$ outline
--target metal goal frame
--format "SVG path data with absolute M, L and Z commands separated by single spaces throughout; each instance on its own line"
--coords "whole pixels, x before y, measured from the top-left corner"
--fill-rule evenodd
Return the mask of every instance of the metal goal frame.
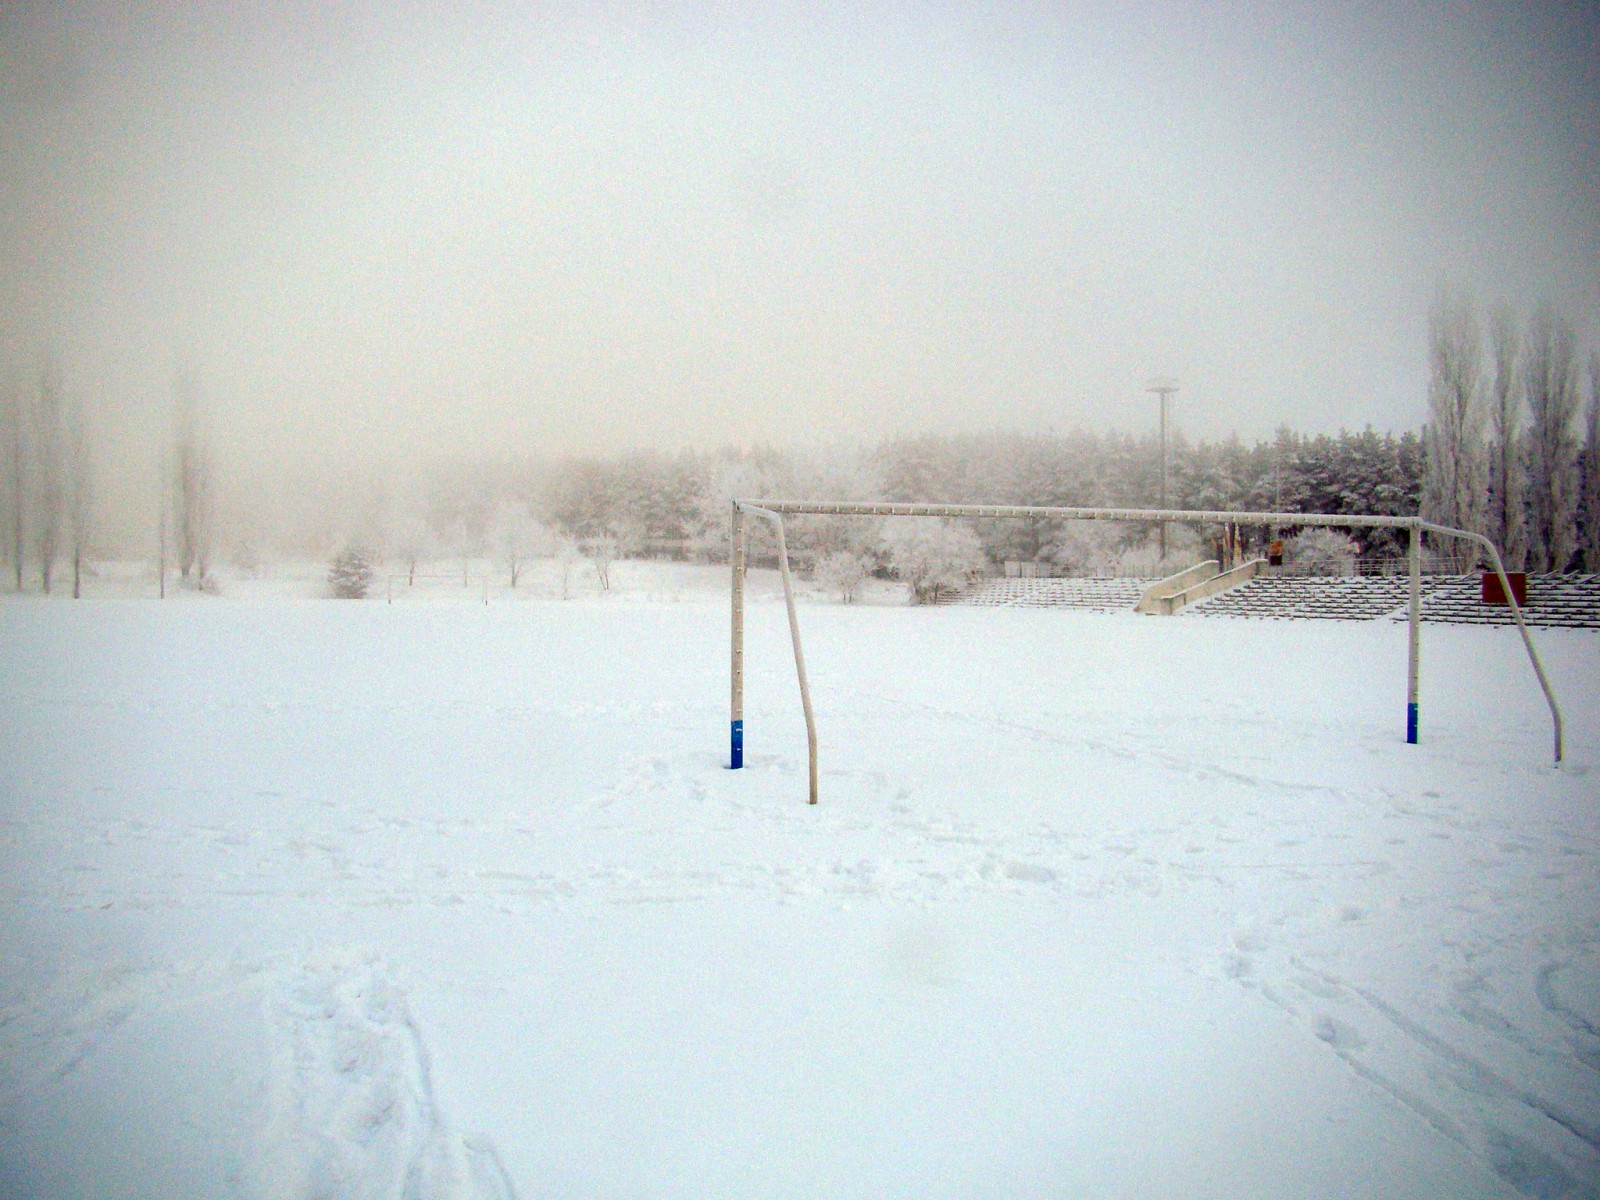
M 1410 516 L 1011 505 L 754 500 L 733 499 L 730 536 L 731 592 L 730 727 L 730 770 L 743 768 L 744 718 L 744 601 L 748 516 L 771 523 L 778 547 L 780 572 L 807 734 L 809 769 L 809 804 L 818 802 L 818 741 L 798 622 L 783 521 L 785 515 L 892 516 L 999 519 L 1032 518 L 1153 523 L 1172 521 L 1201 524 L 1230 523 L 1252 525 L 1403 529 L 1409 531 L 1408 665 L 1406 743 L 1419 742 L 1419 709 L 1422 533 L 1466 540 L 1487 550 L 1552 717 L 1554 762 L 1559 766 L 1564 751 L 1562 714 L 1506 574 L 1498 549 L 1489 538 L 1474 532 L 1438 525 Z

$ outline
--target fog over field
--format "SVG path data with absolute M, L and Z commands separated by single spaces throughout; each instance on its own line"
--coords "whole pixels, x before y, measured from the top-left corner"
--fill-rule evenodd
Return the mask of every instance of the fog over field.
M 1600 637 L 1600 13 L 1593 0 L 1524 4 L 779 3 L 10 1 L 0 23 L 0 1198 L 511 1200 L 521 1197 L 1417 1197 L 1600 1198 Z M 732 497 L 928 501 L 1301 514 L 1268 524 L 797 515 L 729 539 Z M 1167 607 L 1251 575 L 1264 561 L 1345 621 L 1132 612 L 1152 583 L 1204 564 Z M 1483 624 L 1473 557 L 1421 525 L 1489 538 L 1528 585 L 1536 632 L 1540 678 L 1517 631 Z M 1406 563 L 1429 572 L 1425 631 L 1398 616 Z M 1404 528 L 1303 529 L 1310 513 L 1402 517 Z
M 842 11 L 748 5 L 225 6 L 16 4 L 0 12 L 0 387 L 32 395 L 47 361 L 87 409 L 108 521 L 145 521 L 182 374 L 203 402 L 222 488 L 273 505 L 354 468 L 397 477 L 435 457 L 510 458 L 989 429 L 1151 429 L 1150 376 L 1178 376 L 1178 424 L 1194 437 L 1417 427 L 1426 412 L 1426 306 L 1443 278 L 1527 310 L 1550 302 L 1593 344 L 1600 280 L 1600 21 L 1587 3 L 1495 11 L 1435 5 L 1326 14 L 1315 6 L 866 5 Z

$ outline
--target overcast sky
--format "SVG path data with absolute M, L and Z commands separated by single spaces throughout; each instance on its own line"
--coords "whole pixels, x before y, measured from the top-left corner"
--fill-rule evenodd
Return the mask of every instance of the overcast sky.
M 26 5 L 0 8 L 0 381 L 31 389 L 44 351 L 99 411 L 103 441 L 128 462 L 147 455 L 170 411 L 175 368 L 198 377 L 223 454 L 271 461 L 444 452 L 557 453 L 968 429 L 1155 428 L 1151 375 L 1178 379 L 1180 423 L 1192 436 L 1417 426 L 1424 416 L 1427 302 L 1447 275 L 1525 310 L 1549 300 L 1568 312 L 1592 346 L 1600 320 L 1600 17 L 1594 4 L 1430 5 L 1019 4 L 619 5 Z

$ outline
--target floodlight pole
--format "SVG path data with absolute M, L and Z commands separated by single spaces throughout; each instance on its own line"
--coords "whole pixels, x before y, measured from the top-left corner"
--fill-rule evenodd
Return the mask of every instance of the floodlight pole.
M 1145 390 L 1158 394 L 1160 401 L 1160 480 L 1159 509 L 1166 509 L 1168 502 L 1168 469 L 1167 438 L 1170 396 L 1180 389 L 1177 384 L 1169 379 L 1157 378 Z M 1167 537 L 1166 522 L 1158 522 L 1160 554 L 1163 564 L 1167 555 Z

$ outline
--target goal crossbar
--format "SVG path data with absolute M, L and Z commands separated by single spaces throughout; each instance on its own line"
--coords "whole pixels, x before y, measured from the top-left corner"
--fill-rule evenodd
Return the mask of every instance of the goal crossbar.
M 969 504 L 842 502 L 758 500 L 750 501 L 734 500 L 735 507 L 758 508 L 777 515 L 912 516 L 983 518 L 1035 518 L 1145 522 L 1235 523 L 1260 525 L 1378 527 L 1410 528 L 1421 523 L 1418 517 L 1379 515 L 1350 515 L 1230 511 Z
M 1561 712 L 1494 543 L 1481 534 L 1435 524 L 1416 516 L 1260 512 L 1248 511 L 925 503 L 894 503 L 734 499 L 732 503 L 731 550 L 730 769 L 743 767 L 744 622 L 743 618 L 746 565 L 746 515 L 765 520 L 774 527 L 790 632 L 807 732 L 809 768 L 809 804 L 818 801 L 818 742 L 795 604 L 783 522 L 784 515 L 887 516 L 996 519 L 1029 518 L 1139 522 L 1222 523 L 1299 527 L 1390 528 L 1408 530 L 1408 663 L 1406 742 L 1415 745 L 1419 739 L 1419 712 L 1422 533 L 1467 540 L 1486 549 L 1553 719 L 1554 761 L 1558 766 L 1563 756 L 1563 724 Z

